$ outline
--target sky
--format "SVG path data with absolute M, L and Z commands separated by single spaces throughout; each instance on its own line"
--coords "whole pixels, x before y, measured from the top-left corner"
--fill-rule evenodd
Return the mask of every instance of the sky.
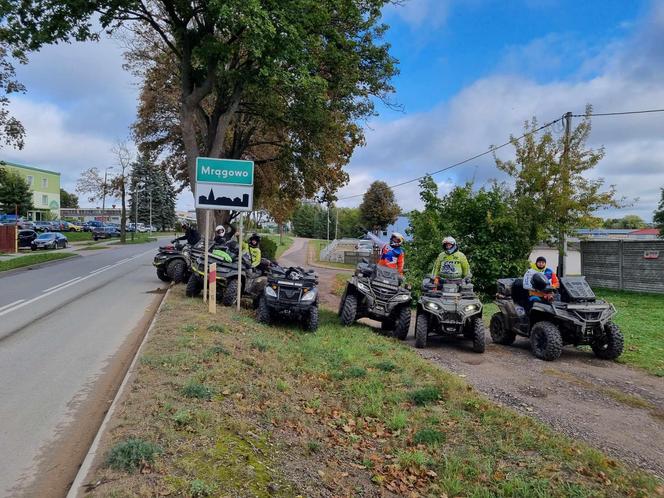
M 377 102 L 378 115 L 365 122 L 366 146 L 356 150 L 347 169 L 351 180 L 338 194 L 342 206 L 357 206 L 370 183 L 378 179 L 394 185 L 446 167 L 509 140 L 510 134 L 521 134 L 524 121 L 534 117 L 546 123 L 569 111 L 582 114 L 587 103 L 598 113 L 664 108 L 664 2 L 653 0 L 410 0 L 401 5 L 386 6 L 383 20 L 391 26 L 386 36 L 399 63 L 400 74 L 393 81 L 396 91 L 391 100 L 403 108 L 400 112 Z M 0 149 L 0 158 L 29 165 L 62 171 L 62 187 L 72 191 L 79 172 L 93 165 L 102 169 L 114 163 L 112 145 L 128 136 L 129 127 L 135 118 L 138 84 L 123 68 L 122 45 L 118 40 L 105 39 L 97 43 L 76 43 L 48 47 L 31 57 L 28 65 L 17 68 L 19 79 L 29 88 L 26 94 L 12 99 L 11 111 L 23 121 L 28 133 L 25 150 Z M 591 174 L 605 179 L 607 185 L 616 185 L 619 195 L 628 199 L 628 208 L 599 211 L 598 215 L 611 218 L 635 213 L 650 222 L 664 186 L 664 112 L 617 117 L 595 117 L 588 145 L 593 148 L 604 147 L 605 157 Z M 507 180 L 489 155 L 434 176 L 442 194 L 472 179 L 478 187 L 492 180 Z M 420 208 L 417 181 L 393 190 L 403 211 Z M 177 205 L 182 209 L 194 207 L 191 193 L 182 193 Z M 501 159 L 511 159 L 513 151 L 509 146 L 497 152 Z

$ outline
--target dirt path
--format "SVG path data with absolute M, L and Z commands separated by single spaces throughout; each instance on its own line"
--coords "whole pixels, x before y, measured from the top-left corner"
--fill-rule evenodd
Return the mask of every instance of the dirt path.
M 419 352 L 423 357 L 463 377 L 478 390 L 496 402 L 537 418 L 569 436 L 583 440 L 615 457 L 653 472 L 664 480 L 664 379 L 655 377 L 639 370 L 615 363 L 598 360 L 589 352 L 566 347 L 561 358 L 554 362 L 545 362 L 532 357 L 527 339 L 519 338 L 511 348 L 492 344 L 487 330 L 488 345 L 485 354 L 474 354 L 465 341 L 460 340 L 431 338 L 429 348 Z M 336 311 L 339 298 L 331 293 L 335 275 L 341 271 L 316 268 L 320 278 L 320 294 L 323 305 Z M 307 266 L 307 247 L 305 239 L 296 239 L 293 245 L 282 257 L 283 263 Z M 413 345 L 413 319 L 408 342 Z

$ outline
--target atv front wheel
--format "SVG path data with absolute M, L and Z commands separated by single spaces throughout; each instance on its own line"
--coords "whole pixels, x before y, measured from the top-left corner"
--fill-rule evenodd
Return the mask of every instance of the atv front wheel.
M 185 293 L 187 297 L 197 297 L 200 293 L 203 287 L 203 283 L 201 278 L 196 275 L 192 273 L 188 281 L 186 286 Z
M 341 324 L 345 326 L 349 326 L 354 323 L 357 311 L 357 300 L 356 296 L 352 294 L 348 294 L 343 301 L 340 318 Z
M 484 325 L 481 317 L 473 317 L 468 325 L 468 329 L 472 331 L 473 351 L 477 353 L 483 353 L 485 350 L 485 334 Z
M 429 320 L 428 316 L 423 313 L 418 313 L 416 318 L 415 337 L 415 348 L 422 348 L 426 347 L 428 338 Z
M 158 267 L 156 270 L 158 278 L 162 281 L 165 282 L 169 282 L 172 280 L 171 279 L 163 268 L 164 267 Z
M 237 297 L 238 279 L 233 279 L 228 282 L 226 287 L 223 293 L 222 304 L 225 306 L 231 306 L 236 303 Z
M 501 312 L 497 312 L 491 317 L 490 324 L 490 332 L 492 340 L 495 343 L 505 345 L 511 345 L 515 341 L 516 335 L 513 331 L 506 328 L 505 321 Z
M 186 265 L 184 261 L 180 259 L 172 260 L 168 265 L 167 272 L 170 277 L 176 283 L 181 283 L 184 279 L 186 269 Z
M 317 330 L 319 321 L 319 311 L 317 305 L 312 305 L 309 309 L 303 320 L 303 325 L 306 330 L 311 332 L 315 332 Z
M 552 361 L 558 359 L 562 353 L 563 344 L 561 335 L 557 326 L 550 322 L 542 321 L 537 323 L 532 327 L 530 335 L 532 352 L 538 358 L 548 361 Z
M 404 340 L 407 338 L 410 326 L 411 316 L 411 311 L 410 306 L 406 305 L 400 308 L 398 312 L 395 327 L 392 333 L 392 336 L 400 340 Z
M 271 311 L 268 306 L 266 298 L 263 295 L 259 300 L 257 311 L 257 320 L 262 323 L 269 325 L 272 321 L 272 315 Z
M 608 322 L 604 328 L 604 336 L 600 338 L 591 344 L 592 349 L 597 358 L 611 360 L 618 358 L 622 354 L 624 346 L 624 338 L 618 326 L 612 322 Z

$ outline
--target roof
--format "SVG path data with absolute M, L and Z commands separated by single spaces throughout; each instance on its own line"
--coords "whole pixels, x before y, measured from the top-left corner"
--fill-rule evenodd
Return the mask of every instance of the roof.
M 614 229 L 596 228 L 591 229 L 577 229 L 577 234 L 582 235 L 624 235 L 632 233 L 634 229 Z
M 660 230 L 656 228 L 645 228 L 643 229 L 635 230 L 630 232 L 630 235 L 653 235 L 657 236 L 660 234 Z
M 59 172 L 52 171 L 33 167 L 20 164 L 4 160 L 0 160 L 0 166 L 2 165 L 6 165 L 15 167 L 25 169 L 42 172 L 45 173 L 52 174 L 60 176 L 61 173 Z

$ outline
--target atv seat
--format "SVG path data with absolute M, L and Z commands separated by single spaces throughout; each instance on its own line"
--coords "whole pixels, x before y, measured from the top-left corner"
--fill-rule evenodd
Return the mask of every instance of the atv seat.
M 514 280 L 511 291 L 512 300 L 517 304 L 527 309 L 529 305 L 529 291 L 523 288 L 523 279 L 519 278 Z

